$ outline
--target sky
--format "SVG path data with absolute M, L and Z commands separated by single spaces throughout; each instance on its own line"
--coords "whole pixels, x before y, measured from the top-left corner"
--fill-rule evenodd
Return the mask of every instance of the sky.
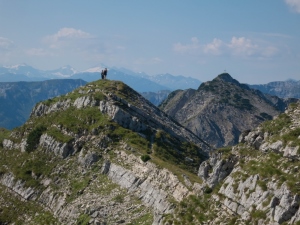
M 263 84 L 273 81 L 283 81 L 289 79 L 300 80 L 300 0 L 156 0 L 44 0 L 0 0 L 0 66 L 10 66 L 24 63 L 41 70 L 53 70 L 68 65 L 79 71 L 83 71 L 101 65 L 109 67 L 125 68 L 137 72 L 143 72 L 150 75 L 165 74 L 180 75 L 196 78 L 203 82 L 214 79 L 217 75 L 225 71 L 241 83 L 256 84 Z

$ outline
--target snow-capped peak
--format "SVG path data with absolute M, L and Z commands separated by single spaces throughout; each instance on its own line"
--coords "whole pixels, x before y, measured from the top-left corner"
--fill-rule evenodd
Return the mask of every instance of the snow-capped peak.
M 21 67 L 31 67 L 24 63 L 22 64 L 20 64 L 8 66 L 3 66 L 4 68 L 9 69 L 19 69 Z

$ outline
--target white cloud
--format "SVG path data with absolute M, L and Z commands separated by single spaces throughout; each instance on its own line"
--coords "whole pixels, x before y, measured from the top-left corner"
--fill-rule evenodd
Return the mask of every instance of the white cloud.
M 81 30 L 77 30 L 73 28 L 62 28 L 56 33 L 52 35 L 50 35 L 44 38 L 44 41 L 49 44 L 51 48 L 58 48 L 63 47 L 75 41 L 75 42 L 78 41 L 90 38 L 92 38 L 92 35 L 88 33 Z
M 0 50 L 4 50 L 6 51 L 10 49 L 13 45 L 14 44 L 13 41 L 10 40 L 6 38 L 2 37 L 0 37 Z
M 222 50 L 221 49 L 224 44 L 222 40 L 215 38 L 214 39 L 211 43 L 205 45 L 204 48 L 204 53 L 209 53 L 214 55 L 218 55 L 222 54 Z
M 290 6 L 292 10 L 298 13 L 300 13 L 300 0 L 285 0 L 286 4 Z
M 77 30 L 73 28 L 62 28 L 55 34 L 48 37 L 54 40 L 67 39 L 75 39 L 80 38 L 78 39 L 84 38 L 88 38 L 92 36 L 90 34 L 80 30 Z
M 196 37 L 192 37 L 191 39 L 191 43 L 190 44 L 186 44 L 186 45 L 180 43 L 180 42 L 173 45 L 173 49 L 175 52 L 184 53 L 189 53 L 199 50 L 201 47 L 197 38 Z
M 238 37 L 240 38 L 234 37 L 232 37 L 231 41 L 228 45 L 229 49 L 231 49 L 232 54 L 237 55 L 250 56 L 256 54 L 259 50 L 259 48 L 257 44 L 253 44 L 251 40 L 244 37 Z
M 247 57 L 257 57 L 261 59 L 264 58 L 269 58 L 274 56 L 280 51 L 277 47 L 270 45 L 267 43 L 261 41 L 259 42 L 254 42 L 250 39 L 243 37 L 232 37 L 231 41 L 228 45 L 231 54 L 236 56 Z
M 248 57 L 268 58 L 273 56 L 278 53 L 279 49 L 265 42 L 261 41 L 254 41 L 248 38 L 244 37 L 237 37 L 233 36 L 229 42 L 226 42 L 217 38 L 214 38 L 211 43 L 200 45 L 197 38 L 192 38 L 190 43 L 185 45 L 180 43 L 174 44 L 173 49 L 176 52 L 184 54 L 190 54 L 195 53 L 199 56 L 205 54 L 218 56 L 225 55 L 230 55 L 240 57 Z
M 52 56 L 51 60 L 74 61 L 80 61 L 80 63 L 84 63 L 90 65 L 105 61 L 106 64 L 117 61 L 119 62 L 126 57 L 120 57 L 120 53 L 123 56 L 127 49 L 125 44 L 125 47 L 122 42 L 122 38 L 119 37 L 103 35 L 104 36 L 96 36 L 82 30 L 71 28 L 60 28 L 56 33 L 47 36 L 42 39 L 42 44 L 44 45 L 28 50 L 26 53 L 31 56 Z

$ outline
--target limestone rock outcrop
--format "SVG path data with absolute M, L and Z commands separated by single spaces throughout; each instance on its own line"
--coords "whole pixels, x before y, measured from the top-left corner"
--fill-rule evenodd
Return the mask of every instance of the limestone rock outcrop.
M 226 159 L 222 159 L 222 154 L 217 154 L 213 153 L 212 155 L 211 153 L 209 160 L 206 161 L 202 163 L 201 164 L 198 171 L 198 176 L 202 178 L 210 188 L 212 188 L 222 181 L 231 173 L 234 168 L 234 167 L 238 161 L 238 157 L 234 156 L 236 155 L 232 155 Z
M 244 132 L 239 138 L 240 144 L 231 148 L 223 149 L 211 153 L 209 159 L 201 164 L 197 175 L 202 178 L 209 187 L 213 187 L 219 184 L 221 184 L 217 194 L 213 194 L 212 198 L 221 205 L 224 213 L 219 213 L 219 219 L 230 215 L 234 215 L 239 218 L 238 223 L 243 224 L 247 221 L 254 221 L 259 213 L 260 217 L 260 224 L 270 224 L 275 225 L 284 223 L 291 224 L 298 224 L 300 211 L 299 184 L 296 177 L 299 171 L 299 150 L 300 128 L 299 124 L 300 112 L 300 102 L 292 105 L 282 114 L 275 119 L 264 124 L 251 131 Z M 245 154 L 246 149 L 253 152 L 250 154 Z

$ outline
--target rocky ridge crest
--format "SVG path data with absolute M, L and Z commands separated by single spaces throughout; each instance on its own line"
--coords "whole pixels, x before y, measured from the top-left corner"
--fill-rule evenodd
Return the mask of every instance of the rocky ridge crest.
M 211 81 L 207 82 L 201 84 L 197 91 L 190 89 L 182 91 L 177 91 L 170 94 L 168 98 L 158 107 L 203 139 L 215 147 L 220 147 L 233 145 L 238 143 L 239 135 L 246 130 L 253 129 L 265 120 L 268 120 L 284 111 L 288 104 L 297 100 L 293 99 L 284 100 L 277 97 L 264 94 L 257 90 L 251 89 L 246 84 L 241 84 L 227 73 L 223 73 Z
M 39 218 L 35 214 L 25 213 L 14 219 L 31 224 L 44 224 L 50 221 L 59 224 L 73 224 L 85 220 L 90 224 L 114 224 L 143 222 L 147 224 L 163 224 L 163 215 L 174 212 L 174 201 L 177 202 L 201 189 L 201 180 L 187 170 L 195 171 L 200 163 L 207 158 L 207 144 L 192 133 L 180 125 L 123 83 L 115 81 L 98 81 L 75 90 L 71 93 L 39 103 L 33 109 L 29 120 L 21 127 L 14 130 L 4 138 L 0 147 L 2 169 L 0 174 L 1 192 L 8 191 L 14 195 L 18 196 L 16 200 L 24 201 L 39 209 L 42 214 Z M 150 161 L 142 160 L 145 155 L 149 157 Z M 4 203 L 4 208 L 10 206 Z

